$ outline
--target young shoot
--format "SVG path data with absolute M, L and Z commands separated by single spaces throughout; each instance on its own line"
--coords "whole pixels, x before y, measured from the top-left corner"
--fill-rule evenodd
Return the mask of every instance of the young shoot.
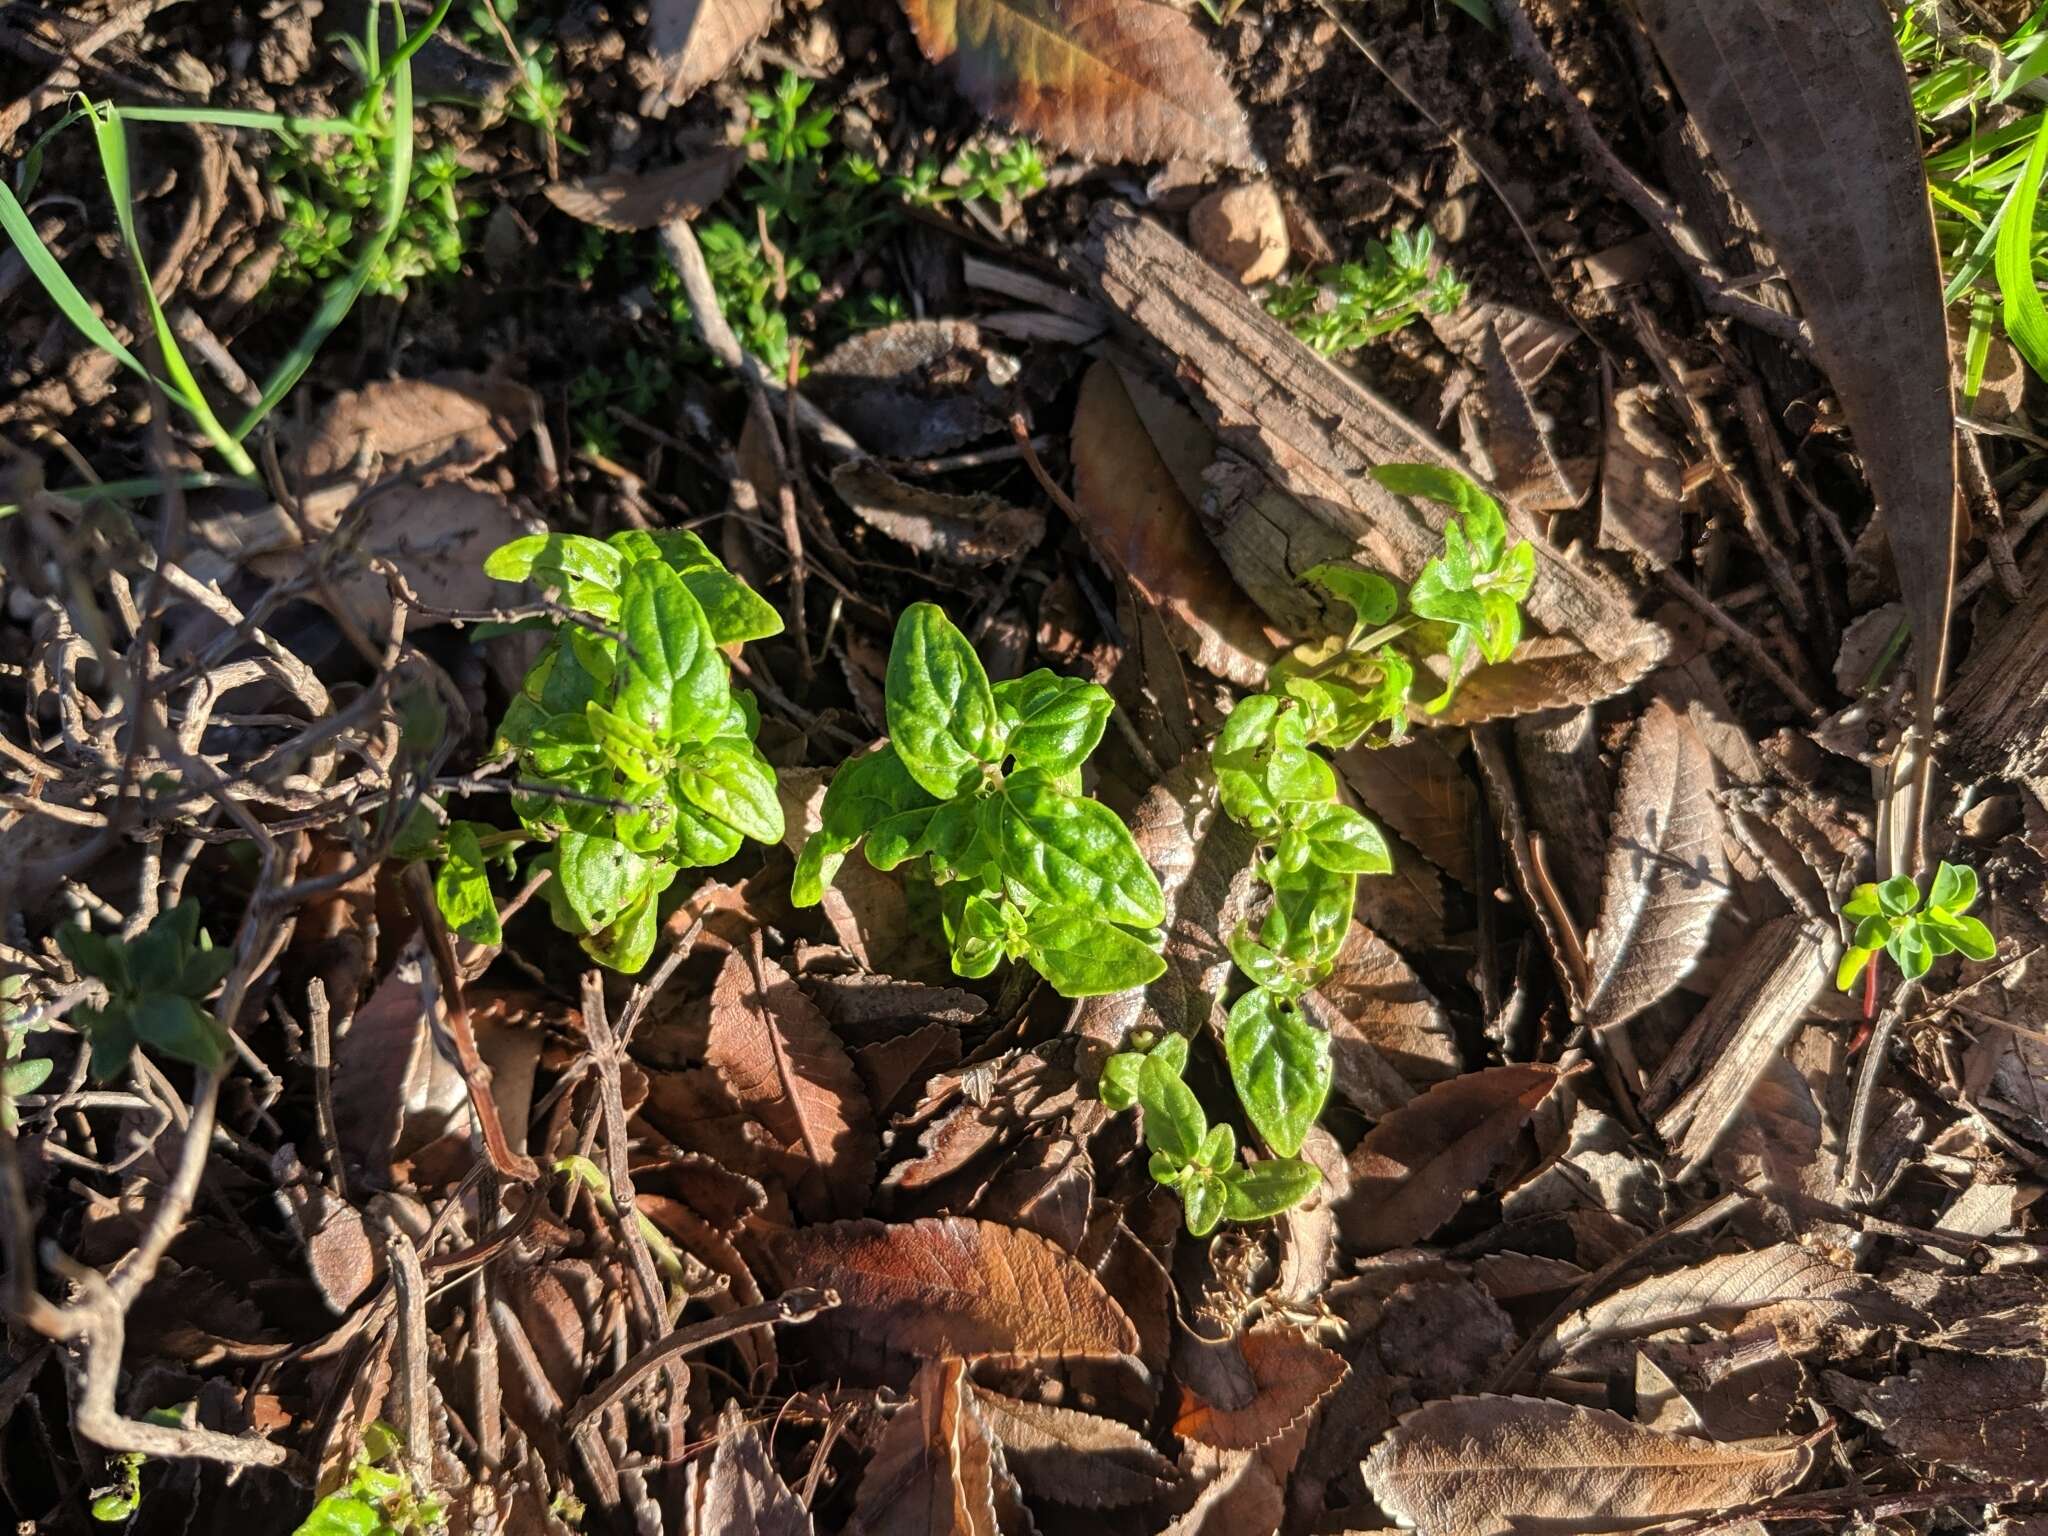
M 1838 966 L 1837 988 L 1847 992 L 1882 953 L 1890 956 L 1906 981 L 1925 977 L 1936 957 L 1953 952 L 1975 961 L 1988 961 L 1996 956 L 1996 941 L 1982 920 L 1965 915 L 1979 895 L 1978 877 L 1972 867 L 1940 862 L 1925 898 L 1916 880 L 1903 874 L 1880 883 L 1860 884 L 1841 908 L 1842 916 L 1854 925 L 1853 937 Z M 1875 987 L 1875 970 L 1868 985 Z

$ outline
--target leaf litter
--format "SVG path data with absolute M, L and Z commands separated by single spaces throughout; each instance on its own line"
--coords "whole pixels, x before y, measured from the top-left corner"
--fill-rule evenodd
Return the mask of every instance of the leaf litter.
M 1338 25 L 1314 2 L 660 0 L 635 16 L 498 1 L 371 67 L 419 74 L 422 179 L 374 287 L 247 446 L 256 474 L 216 474 L 218 444 L 42 309 L 44 251 L 126 344 L 158 334 L 87 139 L 53 135 L 10 176 L 39 245 L 12 288 L 0 630 L 0 1209 L 11 1354 L 0 1376 L 0 1496 L 24 1529 L 85 1530 L 135 1492 L 138 1524 L 306 1530 L 377 1489 L 377 1528 L 1051 1534 L 1106 1520 L 1137 1532 L 1976 1529 L 2040 1525 L 2048 1378 L 2038 1190 L 2048 1157 L 2037 943 L 2048 930 L 2038 386 L 1957 431 L 1947 380 L 1971 380 L 1971 306 L 1942 304 L 1954 209 L 1926 218 L 1927 172 L 1963 118 L 1930 107 L 1981 56 L 2038 40 L 1982 6 L 1903 70 L 1884 6 L 1389 4 Z M 1191 1236 L 1144 1116 L 1105 1103 L 1115 1059 L 1186 1040 L 1181 1089 L 1252 1177 L 1293 1165 L 1235 1105 L 1225 1054 L 1245 933 L 1285 905 L 1220 790 L 1208 743 L 1292 648 L 1341 642 L 1354 614 L 1308 573 L 1349 560 L 1422 588 L 1450 514 L 1372 474 L 1392 462 L 1473 476 L 1532 554 L 1527 631 L 1451 693 L 1431 636 L 1393 734 L 1334 754 L 1330 792 L 1383 827 L 1392 873 L 1361 879 L 1291 1025 L 1328 1061 L 1328 1105 L 1297 1148 L 1314 1193 Z M 695 534 L 782 625 L 726 652 L 785 829 L 661 892 L 644 969 L 606 973 L 561 934 L 498 728 L 549 627 L 620 645 L 565 585 L 490 580 L 487 554 L 539 530 L 611 540 Z M 895 614 L 942 604 L 994 689 L 1101 687 L 1081 788 L 1124 826 L 1166 905 L 1154 980 L 1071 1002 L 1021 965 L 961 975 L 948 885 L 856 849 L 812 910 L 790 888 L 835 765 L 888 735 Z M 140 257 L 199 398 L 246 400 L 329 290 L 269 275 L 331 229 L 271 217 L 310 173 L 255 119 L 172 126 L 135 115 L 125 128 Z M 209 16 L 24 17 L 0 139 L 23 151 L 77 91 L 318 118 L 362 90 L 326 23 L 281 15 L 253 46 Z M 120 982 L 67 927 L 130 948 L 188 901 L 229 969 L 106 1084 L 88 1074 Z M 1990 959 L 1951 943 L 1916 974 L 1843 907 L 1903 876 L 1911 906 L 1986 923 Z M 1261 284 L 1204 260 L 1188 211 L 1217 192 L 1270 212 Z M 1965 115 L 2022 167 L 2040 95 L 2025 65 Z M 1446 310 L 1378 333 L 1366 298 L 1404 259 Z M 1982 233 L 1986 282 L 2018 283 L 2026 250 Z M 1844 951 L 1877 948 L 1881 984 L 1836 991 Z M 393 144 L 384 118 L 319 141 Z

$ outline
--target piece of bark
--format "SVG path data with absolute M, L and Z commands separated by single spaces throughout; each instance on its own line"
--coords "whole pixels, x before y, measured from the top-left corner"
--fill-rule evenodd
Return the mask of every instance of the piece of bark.
M 1301 629 L 1321 613 L 1318 601 L 1298 588 L 1300 572 L 1324 560 L 1353 558 L 1405 581 L 1442 550 L 1440 512 L 1395 496 L 1368 476 L 1371 466 L 1398 462 L 1423 463 L 1469 473 L 1469 467 L 1345 373 L 1305 347 L 1240 289 L 1156 223 L 1114 204 L 1101 210 L 1071 256 L 1078 270 L 1117 313 L 1124 328 L 1142 336 L 1179 377 L 1197 381 L 1194 402 L 1223 445 L 1272 483 L 1264 494 L 1240 477 L 1239 495 L 1219 494 L 1204 510 L 1218 547 L 1247 590 L 1283 628 Z M 1538 536 L 1532 539 L 1540 567 L 1526 609 L 1533 626 L 1569 638 L 1606 663 L 1630 659 L 1621 688 L 1662 655 L 1667 643 L 1661 629 L 1634 616 L 1626 589 L 1600 571 L 1569 559 Z M 1513 511 L 1509 519 L 1526 535 L 1533 530 Z
M 1947 713 L 1947 755 L 1951 768 L 1968 777 L 2020 779 L 2048 773 L 2048 583 L 2037 582 L 2027 602 L 1999 624 L 1980 626 L 1969 659 L 1951 689 Z

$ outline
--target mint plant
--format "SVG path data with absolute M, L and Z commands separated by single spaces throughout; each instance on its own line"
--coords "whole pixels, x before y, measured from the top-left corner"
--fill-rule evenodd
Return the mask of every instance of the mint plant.
M 1994 959 L 1997 944 L 1988 927 L 1979 919 L 1965 915 L 1978 898 L 1978 877 L 1971 867 L 1940 862 L 1923 903 L 1921 887 L 1911 876 L 1899 875 L 1881 883 L 1860 884 L 1841 908 L 1842 916 L 1856 925 L 1852 941 L 1838 965 L 1837 988 L 1847 992 L 1881 952 L 1893 958 L 1905 980 L 1916 980 L 1929 972 L 1936 957 L 1955 951 L 1974 961 Z
M 1422 710 L 1440 713 L 1476 661 L 1506 661 L 1520 639 L 1522 603 L 1534 580 L 1534 548 L 1511 543 L 1499 505 L 1462 475 L 1428 465 L 1388 465 L 1372 471 L 1387 489 L 1448 505 L 1443 554 L 1426 562 L 1405 597 L 1385 575 L 1344 564 L 1319 565 L 1305 575 L 1353 613 L 1349 632 L 1300 646 L 1269 669 L 1267 690 L 1239 700 L 1211 746 L 1221 808 L 1258 838 L 1257 876 L 1271 894 L 1258 925 L 1243 924 L 1228 942 L 1233 959 L 1249 984 L 1228 1011 L 1224 1044 L 1230 1075 L 1246 1119 L 1273 1156 L 1249 1169 L 1237 1169 L 1227 1138 L 1209 1130 L 1180 1079 L 1185 1041 L 1112 1057 L 1104 1079 L 1104 1102 L 1142 1106 L 1154 1177 L 1181 1193 L 1189 1231 L 1201 1235 L 1223 1218 L 1252 1219 L 1288 1208 L 1316 1187 L 1316 1171 L 1297 1157 L 1326 1100 L 1333 1076 L 1328 1035 L 1303 1013 L 1300 998 L 1329 975 L 1349 930 L 1358 877 L 1392 869 L 1386 841 L 1373 821 L 1340 802 L 1336 775 L 1323 750 L 1392 743 L 1405 733 L 1420 661 L 1441 656 L 1447 680 Z
M 749 839 L 772 844 L 783 835 L 783 819 L 773 771 L 755 747 L 759 713 L 751 693 L 732 688 L 723 647 L 781 632 L 776 611 L 724 567 L 693 532 L 626 530 L 606 540 L 566 534 L 531 535 L 501 546 L 485 560 L 486 573 L 502 581 L 533 581 L 559 593 L 561 619 L 500 724 L 499 748 L 514 753 L 519 777 L 512 804 L 528 834 L 553 844 L 536 864 L 555 873 L 543 889 L 554 918 L 594 958 L 615 970 L 638 971 L 653 950 L 659 898 L 682 868 L 722 864 Z M 481 839 L 460 857 L 481 869 Z M 465 876 L 467 896 L 475 904 L 475 879 Z
M 906 865 L 936 888 L 955 973 L 983 977 L 1005 959 L 1026 961 L 1064 997 L 1102 995 L 1141 986 L 1162 973 L 1163 894 L 1128 830 L 1114 813 L 1083 794 L 1080 767 L 1101 740 L 1112 705 L 1104 688 L 1043 670 L 992 686 L 971 644 L 936 605 L 922 602 L 905 611 L 897 626 L 885 680 L 888 744 L 839 768 L 826 793 L 819 827 L 798 858 L 791 896 L 798 907 L 816 905 L 848 855 L 861 846 L 869 863 L 882 871 Z
M 159 914 L 144 932 L 128 942 L 95 933 L 75 923 L 58 931 L 58 947 L 81 975 L 99 980 L 109 994 L 104 1005 L 79 1007 L 73 1014 L 90 1043 L 91 1074 L 104 1082 L 126 1070 L 137 1045 L 146 1045 L 176 1060 L 216 1072 L 225 1065 L 230 1047 L 226 1030 L 203 1003 L 234 967 L 233 952 L 215 948 L 201 925 L 200 904 L 188 900 Z

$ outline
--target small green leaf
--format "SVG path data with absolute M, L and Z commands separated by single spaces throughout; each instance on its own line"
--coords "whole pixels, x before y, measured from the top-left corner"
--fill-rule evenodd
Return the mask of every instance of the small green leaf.
M 1147 1056 L 1138 1078 L 1138 1098 L 1144 1112 L 1144 1133 L 1147 1147 L 1183 1165 L 1195 1160 L 1208 1131 L 1208 1121 L 1198 1100 L 1167 1060 L 1155 1053 Z
M 1885 947 L 1887 952 L 1899 967 L 1903 978 L 1916 981 L 1931 969 L 1934 951 L 1921 924 L 1916 921 L 1901 923 Z
M 1878 953 L 1880 949 L 1851 946 L 1846 949 L 1838 965 L 1836 983 L 1838 990 L 1845 992 L 1850 990 L 1869 962 Z
M 1304 803 L 1321 803 L 1333 800 L 1338 792 L 1334 771 L 1328 761 L 1304 747 L 1282 746 L 1274 749 L 1267 761 L 1265 787 L 1271 798 L 1282 805 Z
M 1994 936 L 1981 920 L 1967 916 L 1956 917 L 1950 916 L 1944 921 L 1929 921 L 1924 925 L 1943 937 L 1953 949 L 1974 961 L 1988 961 L 1996 958 L 1997 948 Z
M 111 988 L 126 986 L 128 978 L 126 947 L 117 940 L 93 932 L 77 923 L 70 923 L 58 929 L 56 936 L 59 949 L 78 971 L 106 983 Z
M 1006 746 L 1019 767 L 1038 767 L 1055 776 L 1079 767 L 1098 746 L 1114 704 L 1108 691 L 1097 684 L 1058 675 L 1044 668 L 995 686 L 992 691 L 998 715 L 1007 732 Z
M 989 680 L 971 644 L 935 604 L 917 603 L 905 611 L 898 624 L 887 669 L 885 705 L 891 741 L 913 778 L 935 797 L 950 798 L 980 781 L 984 765 L 994 765 L 1003 754 L 999 722 Z
M 1321 587 L 1351 607 L 1355 615 L 1354 634 L 1384 624 L 1394 617 L 1399 603 L 1398 591 L 1392 582 L 1380 573 L 1345 564 L 1328 563 L 1315 566 L 1302 573 L 1302 579 Z
M 792 886 L 792 901 L 801 908 L 816 905 L 847 853 L 874 829 L 905 812 L 922 809 L 927 815 L 938 804 L 910 775 L 893 747 L 887 746 L 842 765 L 833 778 L 820 809 L 820 829 L 806 841 Z M 893 867 L 924 832 L 923 822 L 894 829 L 901 837 L 902 852 L 886 867 Z
M 634 561 L 656 559 L 676 572 L 702 608 L 717 645 L 723 646 L 765 638 L 781 633 L 784 623 L 774 607 L 731 573 L 695 532 L 688 530 L 626 530 L 612 536 L 608 543 L 623 555 Z
M 1392 859 L 1383 835 L 1373 822 L 1360 813 L 1342 805 L 1329 804 L 1305 813 L 1295 826 L 1305 839 L 1309 859 L 1326 870 L 1340 873 L 1382 875 L 1392 871 Z
M 633 718 L 611 711 L 594 701 L 585 706 L 584 726 L 605 761 L 630 784 L 643 785 L 659 781 L 670 769 L 669 755 L 653 732 Z M 573 729 L 552 721 L 542 727 L 533 755 L 536 769 L 557 780 L 587 770 Z
M 1237 1093 L 1253 1126 L 1271 1148 L 1285 1157 L 1294 1155 L 1325 1104 L 1333 1074 L 1328 1034 L 1308 1023 L 1297 1007 L 1267 991 L 1256 988 L 1242 996 L 1230 1011 L 1226 1031 L 1226 1054 Z
M 1222 1174 L 1235 1163 L 1237 1151 L 1235 1134 L 1229 1123 L 1218 1123 L 1210 1128 L 1196 1160 L 1199 1166 L 1213 1173 Z
M 1054 907 L 1093 914 L 1110 921 L 1143 928 L 1162 924 L 1166 915 L 1163 892 L 1124 823 L 1105 806 L 1055 789 L 1039 770 L 1024 770 L 1004 783 L 995 829 L 1003 875 L 1041 902 Z
M 1842 915 L 1859 923 L 1868 919 L 1882 916 L 1884 910 L 1880 899 L 1878 886 L 1873 883 L 1865 883 L 1857 886 L 1850 897 L 1841 908 Z
M 1289 1157 L 1264 1161 L 1252 1166 L 1232 1169 L 1225 1177 L 1227 1217 L 1233 1221 L 1248 1222 L 1269 1218 L 1297 1205 L 1315 1191 L 1321 1176 L 1315 1166 L 1299 1158 Z
M 1224 1180 L 1197 1167 L 1186 1172 L 1180 1185 L 1186 1229 L 1194 1237 L 1208 1236 L 1223 1218 L 1227 1199 Z
M 1928 898 L 1929 904 L 1957 915 L 1964 913 L 1975 903 L 1978 895 L 1978 881 L 1975 871 L 1967 866 L 1959 866 L 1944 861 L 1939 863 Z
M 927 851 L 933 823 L 941 811 L 970 802 L 956 800 L 943 803 L 934 802 L 887 816 L 872 827 L 866 839 L 866 855 L 873 868 L 884 871 L 893 870 L 906 860 Z
M 211 1014 L 188 997 L 163 992 L 143 996 L 133 1008 L 133 1032 L 139 1041 L 168 1056 L 208 1070 L 219 1071 L 226 1063 L 228 1048 L 225 1031 Z
M 960 919 L 955 923 L 952 937 L 951 962 L 954 972 L 962 977 L 975 978 L 988 976 L 1005 956 L 1007 931 L 1001 909 L 982 895 L 968 897 Z
M 784 819 L 773 771 L 751 742 L 741 737 L 723 737 L 686 749 L 678 755 L 673 781 L 680 798 L 758 842 L 775 843 L 783 837 Z
M 1318 969 L 1334 960 L 1349 927 L 1356 887 L 1356 877 L 1308 864 L 1296 871 L 1274 874 L 1272 903 L 1260 930 L 1260 942 L 1284 957 Z
M 619 612 L 619 590 L 625 566 L 619 554 L 603 541 L 581 535 L 554 533 L 521 537 L 497 548 L 484 560 L 483 572 L 493 579 L 511 582 L 531 581 L 541 586 L 559 590 L 566 607 L 605 619 L 615 619 Z
M 1105 1062 L 1098 1086 L 1100 1101 L 1113 1111 L 1120 1113 L 1138 1103 L 1138 1079 L 1146 1058 L 1144 1053 L 1128 1051 L 1114 1054 Z
M 594 933 L 611 925 L 637 898 L 654 874 L 657 861 L 631 851 L 612 837 L 568 831 L 558 841 L 556 882 L 585 932 Z
M 471 943 L 490 946 L 502 942 L 502 932 L 475 823 L 457 820 L 449 825 L 447 833 L 448 853 L 435 878 L 436 903 L 449 928 Z
M 1921 895 L 1916 882 L 1910 876 L 1898 875 L 1884 882 L 1877 888 L 1881 911 L 1894 918 L 1913 914 L 1920 905 Z
M 1156 949 L 1127 930 L 1083 913 L 1040 911 L 1031 914 L 1025 956 L 1060 996 L 1071 998 L 1111 995 L 1146 985 L 1163 973 L 1166 966 Z
M 601 963 L 620 972 L 631 973 L 641 970 L 651 955 L 658 930 L 658 905 L 660 894 L 672 881 L 676 872 L 675 867 L 657 863 L 645 882 L 635 890 L 628 905 L 610 925 L 584 936 L 581 942 L 584 950 Z
M 1477 519 L 1482 528 L 1502 522 L 1499 506 L 1467 477 L 1452 470 L 1421 464 L 1388 464 L 1373 467 L 1370 472 L 1374 479 L 1397 495 L 1430 500 L 1449 506 L 1468 519 Z

